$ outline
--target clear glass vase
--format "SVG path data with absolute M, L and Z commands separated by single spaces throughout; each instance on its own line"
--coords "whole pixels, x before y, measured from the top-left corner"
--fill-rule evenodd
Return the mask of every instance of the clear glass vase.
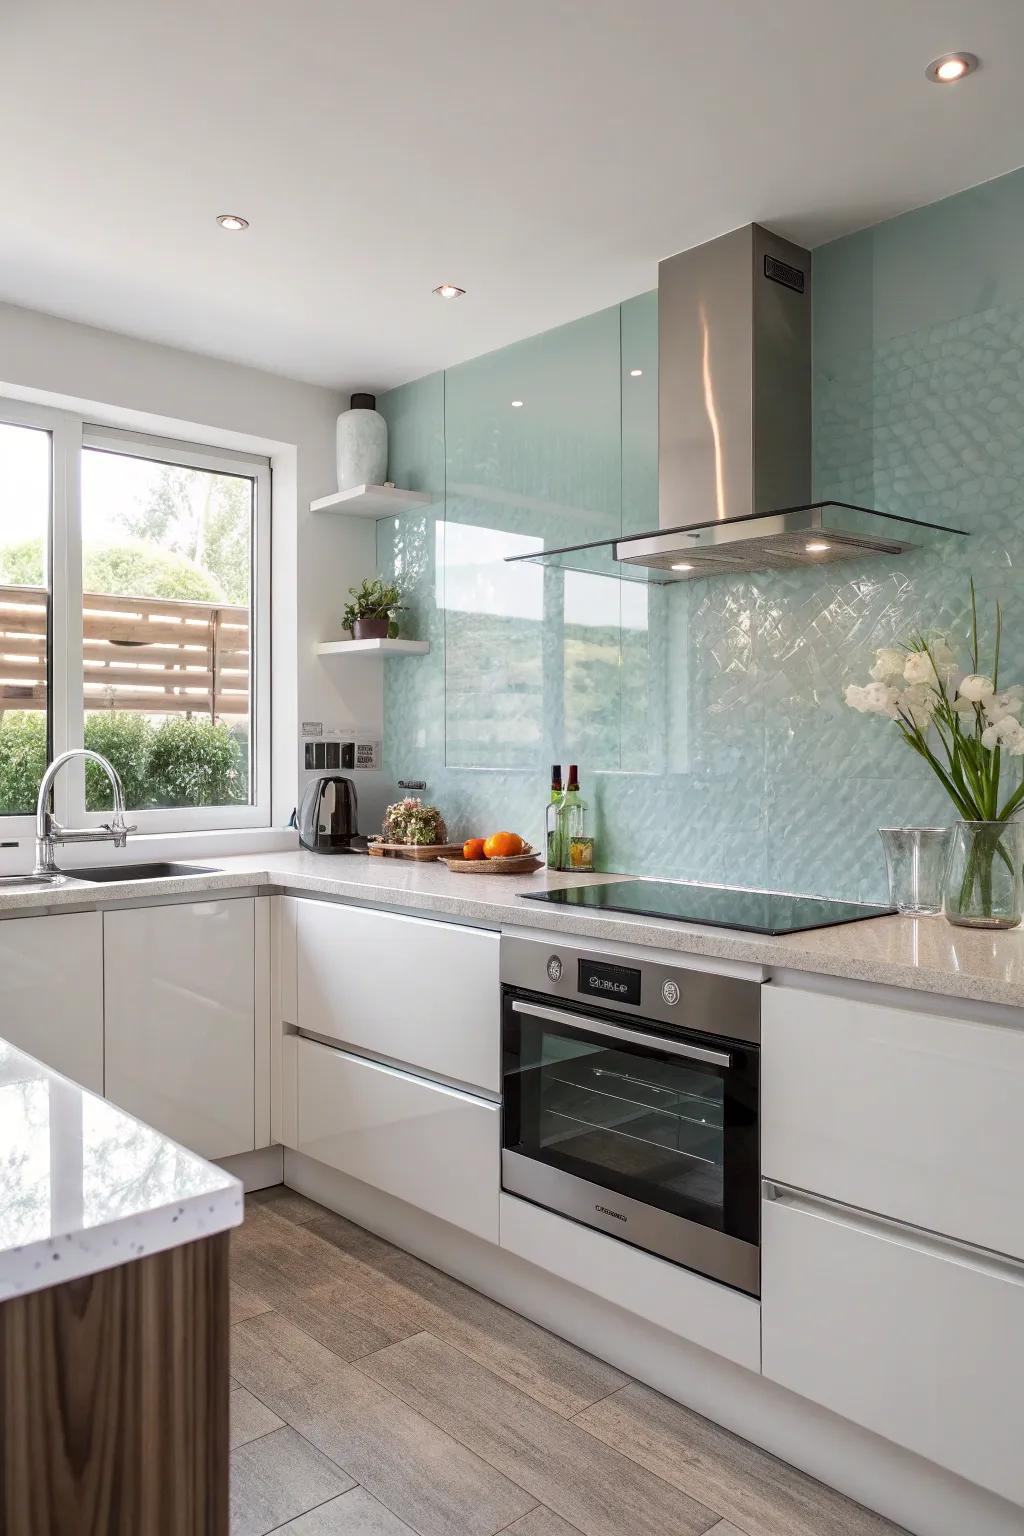
M 904 828 L 879 828 L 886 859 L 891 904 L 900 912 L 910 915 L 934 915 L 942 912 L 944 879 L 953 829 L 946 827 Z
M 1024 824 L 1016 822 L 979 822 L 961 821 L 954 825 L 945 882 L 944 910 L 947 919 L 955 925 L 991 929 L 1013 928 L 1022 921 L 1022 865 L 1024 861 Z

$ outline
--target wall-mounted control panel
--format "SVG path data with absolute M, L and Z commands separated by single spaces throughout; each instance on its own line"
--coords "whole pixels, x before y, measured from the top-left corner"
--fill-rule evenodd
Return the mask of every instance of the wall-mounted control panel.
M 328 771 L 374 771 L 380 768 L 381 743 L 370 732 L 351 727 L 332 727 L 320 722 L 303 721 L 299 748 L 299 762 L 300 776 Z

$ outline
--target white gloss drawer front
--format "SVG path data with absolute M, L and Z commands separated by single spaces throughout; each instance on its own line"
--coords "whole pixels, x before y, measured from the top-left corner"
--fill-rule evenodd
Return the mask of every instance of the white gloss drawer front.
M 96 912 L 9 919 L 0 922 L 0 1037 L 97 1094 L 103 1094 L 103 958 L 102 917 Z
M 1024 1504 L 1024 1457 L 1021 1453 L 1022 1371 L 1024 1360 L 1024 1266 L 990 1256 L 778 1188 L 775 1197 L 762 1202 L 762 1365 L 764 1376 L 1015 1503 Z
M 251 1150 L 255 1147 L 256 1041 L 255 992 L 255 902 L 247 898 L 112 910 L 103 915 L 105 999 L 105 1092 L 112 1101 L 203 1157 L 218 1158 Z
M 500 1092 L 499 934 L 441 922 L 304 899 L 297 901 L 296 957 L 296 1025 L 300 1029 L 495 1094 Z
M 771 984 L 762 990 L 762 1173 L 765 1177 L 988 1249 L 1024 1259 L 1024 1200 L 1020 1190 L 1024 1163 L 1024 1029 L 831 996 Z
M 306 1039 L 298 1040 L 298 1150 L 318 1160 L 493 1243 L 498 1241 L 500 1111 L 497 1105 Z
M 753 1298 L 513 1195 L 502 1193 L 500 1201 L 500 1247 L 563 1279 L 665 1329 L 669 1333 L 695 1343 L 754 1372 L 760 1371 L 760 1306 Z

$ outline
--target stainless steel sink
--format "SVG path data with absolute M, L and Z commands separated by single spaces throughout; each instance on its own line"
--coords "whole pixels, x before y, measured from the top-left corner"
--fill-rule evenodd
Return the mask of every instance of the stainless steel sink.
M 62 870 L 63 874 L 69 878 L 90 882 L 107 883 L 126 881 L 173 878 L 218 872 L 215 867 L 160 861 L 146 863 L 99 866 Z

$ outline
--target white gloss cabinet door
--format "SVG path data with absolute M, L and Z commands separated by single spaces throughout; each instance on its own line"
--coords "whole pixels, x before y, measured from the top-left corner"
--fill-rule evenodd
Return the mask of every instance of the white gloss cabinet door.
M 928 1012 L 923 1005 L 898 1008 L 772 984 L 762 990 L 761 1104 L 762 1172 L 766 1178 L 1024 1260 L 1024 1199 L 1020 1189 L 1024 1162 L 1024 1029 Z
M 310 900 L 297 900 L 296 1025 L 304 1031 L 327 1036 L 381 1058 L 409 1064 L 445 1078 L 496 1093 L 500 1092 L 499 934 L 441 922 Z
M 762 1202 L 762 1369 L 765 1376 L 848 1419 L 1016 1503 L 1024 1503 L 1024 1457 L 1021 1453 L 1022 1373 L 1024 1366 L 1024 1266 L 959 1249 L 946 1242 L 794 1194 Z
M 201 1155 L 217 1159 L 255 1148 L 255 910 L 252 898 L 109 911 L 104 916 L 106 1097 Z
M 71 914 L 10 919 L 0 922 L 0 1037 L 96 1093 L 103 1093 L 103 984 L 102 923 L 99 913 Z
M 305 1039 L 298 1039 L 298 1150 L 328 1165 L 496 1244 L 498 1240 L 500 1110 L 497 1105 Z

